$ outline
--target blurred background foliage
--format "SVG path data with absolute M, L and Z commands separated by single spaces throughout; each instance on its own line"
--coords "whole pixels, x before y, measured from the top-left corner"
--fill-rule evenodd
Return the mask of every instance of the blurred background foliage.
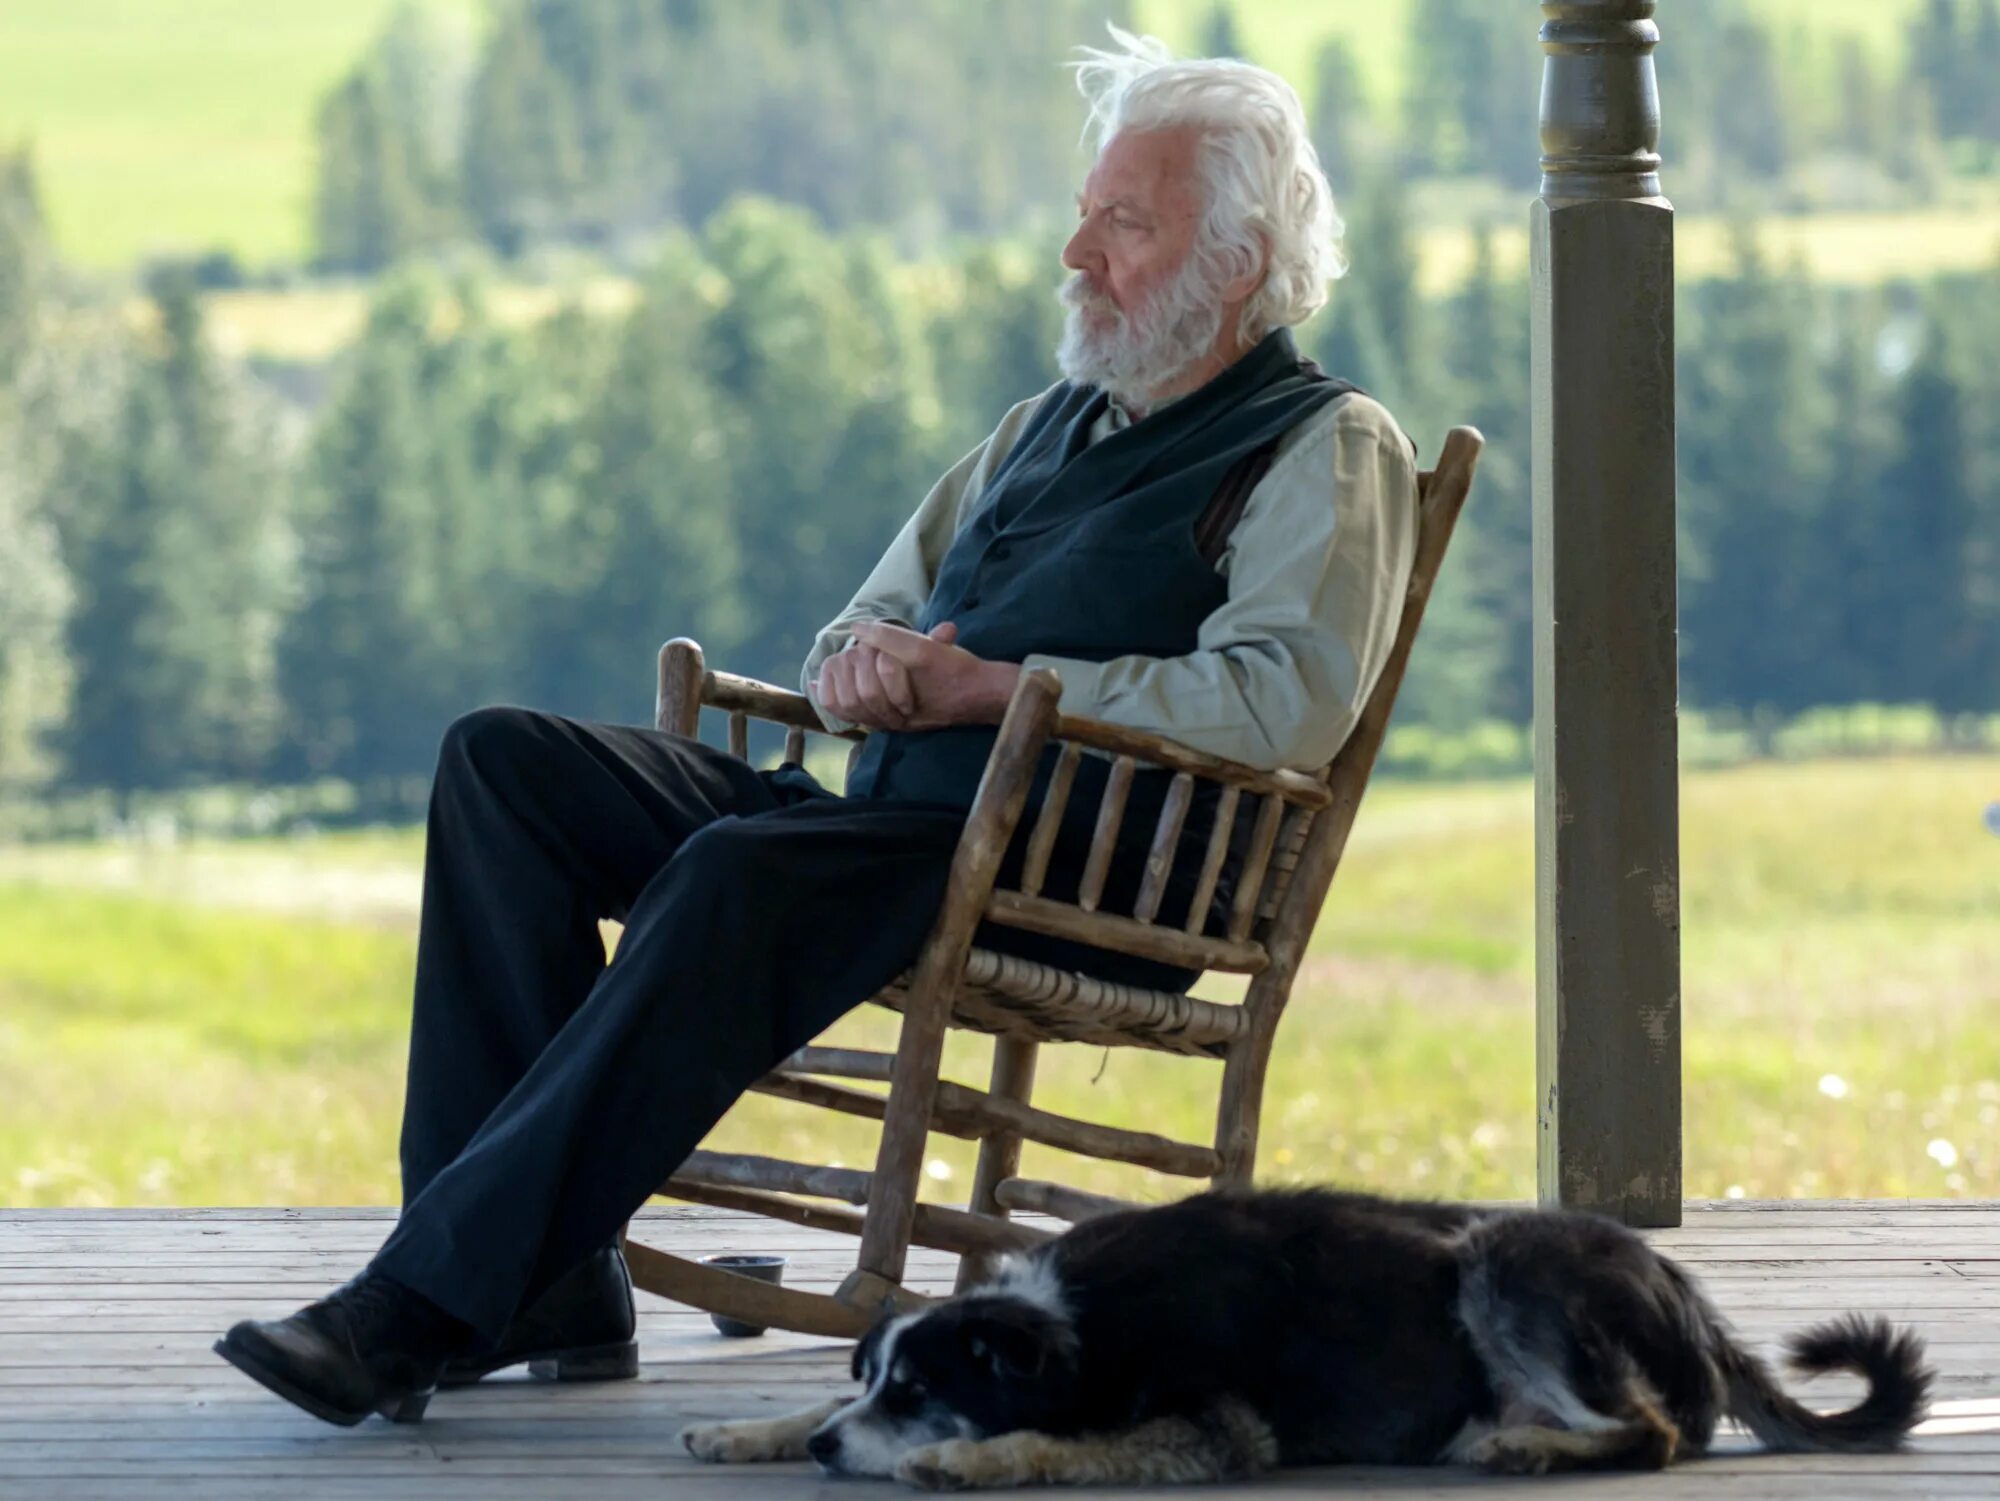
M 550 0 L 284 8 L 282 23 L 212 0 L 145 24 L 147 9 L 84 0 L 0 20 L 7 69 L 72 80 L 63 109 L 0 76 L 20 143 L 0 167 L 0 536 L 10 581 L 0 632 L 0 788 L 130 790 L 336 777 L 373 789 L 424 776 L 441 726 L 469 704 L 512 699 L 594 717 L 643 718 L 649 654 L 666 634 L 694 634 L 736 668 L 789 684 L 817 625 L 837 610 L 933 477 L 1053 374 L 1055 254 L 1083 154 L 1064 54 L 1111 19 L 1156 27 L 1183 48 L 1279 61 L 1298 80 L 1346 217 L 1353 270 L 1302 342 L 1390 404 L 1429 456 L 1452 421 L 1476 422 L 1493 446 L 1401 718 L 1404 750 L 1529 718 L 1526 308 L 1522 199 L 1534 188 L 1538 52 L 1533 12 L 1469 0 L 1342 6 L 1045 0 L 987 10 L 974 28 L 954 0 Z M 1928 708 L 1944 740 L 1980 741 L 2000 703 L 2000 410 L 2000 211 L 1997 0 L 1815 7 L 1680 0 L 1659 54 L 1669 186 L 1684 219 L 1679 317 L 1685 699 L 1768 750 L 1775 727 L 1808 710 L 1865 702 Z M 96 206 L 108 185 L 76 166 L 83 120 L 132 160 L 179 140 L 150 203 L 221 167 L 201 146 L 278 29 L 294 83 L 317 82 L 285 189 L 245 172 L 240 215 L 211 203 L 197 232 L 163 214 L 143 255 Z M 155 42 L 182 74 L 112 108 L 105 94 Z M 259 229 L 271 198 L 290 201 L 303 247 Z
M 407 955 L 415 833 L 229 845 L 246 870 L 210 902 L 190 832 L 241 837 L 417 817 L 443 725 L 485 701 L 645 722 L 658 643 L 693 634 L 719 664 L 784 684 L 934 478 L 1055 373 L 1057 255 L 1086 158 L 1066 56 L 1118 19 L 1192 51 L 1266 62 L 1299 86 L 1346 221 L 1352 271 L 1300 338 L 1310 354 L 1384 399 L 1431 458 L 1453 422 L 1478 424 L 1490 444 L 1392 732 L 1388 770 L 1427 781 L 1371 797 L 1374 874 L 1322 931 L 1323 1029 L 1301 1033 L 1298 1118 L 1266 1150 L 1366 1178 L 1440 1110 L 1459 1155 L 1429 1153 L 1438 1191 L 1519 1188 L 1533 1144 L 1505 1118 L 1525 1089 L 1526 771 L 1530 755 L 1527 201 L 1537 187 L 1538 8 L 1521 0 L 1008 0 L 180 0 L 35 0 L 0 12 L 0 843 L 0 1092 L 78 1125 L 0 1141 L 0 1199 L 223 1192 L 88 1104 L 118 1097 L 151 1118 L 230 1098 L 241 1057 L 303 1069 L 322 1088 L 389 1089 Z M 2000 92 L 2000 0 L 1677 0 L 1661 8 L 1664 181 L 1677 209 L 1682 686 L 1690 810 L 1690 981 L 1727 996 L 1727 1041 L 1691 1008 L 1690 1090 L 1739 1122 L 1692 1179 L 1704 1191 L 1994 1191 L 1998 1062 L 1971 1018 L 2000 1004 L 2000 964 L 1969 916 L 2000 900 L 1978 789 L 2000 776 Z M 1805 1026 L 1832 1051 L 1902 1046 L 1882 1067 L 1954 1160 L 1863 1115 L 1851 1172 L 1784 1151 L 1784 1036 Z M 348 1202 L 387 1183 L 369 1112 L 353 1110 L 336 1172 L 236 1163 L 243 1197 Z M 1828 878 L 1789 906 L 1771 893 L 1805 867 Z M 145 1068 L 185 1055 L 172 1100 Z

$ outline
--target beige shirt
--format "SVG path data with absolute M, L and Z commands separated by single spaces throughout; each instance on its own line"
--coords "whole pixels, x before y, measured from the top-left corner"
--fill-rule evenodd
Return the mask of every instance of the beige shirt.
M 1388 410 L 1368 396 L 1352 392 L 1337 398 L 1285 434 L 1264 477 L 1253 489 L 1218 565 L 1227 582 L 1227 600 L 1201 623 L 1196 650 L 1176 657 L 1125 656 L 1099 662 L 1031 653 L 1023 668 L 1051 667 L 1062 681 L 1060 712 L 1164 735 L 1200 751 L 1260 768 L 1316 768 L 1330 760 L 1352 729 L 1393 644 L 1416 543 L 1416 464 Z M 854 621 L 887 619 L 913 628 L 921 616 L 943 556 L 1045 392 L 1011 408 L 996 430 L 938 481 L 844 610 L 818 634 L 801 674 L 807 695 L 824 659 L 851 645 Z M 1088 435 L 1093 444 L 1129 423 L 1115 401 Z M 830 729 L 851 728 L 813 701 Z

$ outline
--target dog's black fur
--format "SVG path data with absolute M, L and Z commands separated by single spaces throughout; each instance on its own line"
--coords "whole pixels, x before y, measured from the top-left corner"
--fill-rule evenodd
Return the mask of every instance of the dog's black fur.
M 1491 1210 L 1303 1188 L 1210 1191 L 1162 1208 L 1104 1214 L 1014 1261 L 993 1286 L 880 1324 L 856 1350 L 854 1369 L 866 1395 L 815 1424 L 808 1451 L 832 1472 L 891 1473 L 931 1485 L 1017 1484 L 1036 1479 L 1213 1479 L 1282 1464 L 1471 1462 L 1502 1470 L 1657 1466 L 1706 1446 L 1722 1416 L 1734 1416 L 1772 1448 L 1863 1451 L 1897 1447 L 1923 1414 L 1929 1380 L 1918 1341 L 1878 1320 L 1851 1319 L 1806 1331 L 1790 1347 L 1795 1367 L 1856 1370 L 1870 1380 L 1869 1396 L 1850 1411 L 1819 1416 L 1787 1396 L 1686 1275 L 1625 1227 L 1589 1213 Z M 1152 1434 L 1176 1461 L 1146 1466 L 1146 1442 L 1112 1449 L 1082 1439 Z M 1050 1436 L 1033 1454 L 1017 1442 L 1005 1463 L 978 1461 L 1001 1435 Z

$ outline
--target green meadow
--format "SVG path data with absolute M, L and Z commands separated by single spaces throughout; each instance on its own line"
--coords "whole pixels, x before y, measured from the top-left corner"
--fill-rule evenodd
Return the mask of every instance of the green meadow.
M 1763 257 L 1780 269 L 1798 265 L 1815 282 L 1866 286 L 1894 277 L 1918 277 L 2000 267 L 2000 197 L 1978 202 L 1893 213 L 1832 213 L 1761 219 L 1753 232 Z M 366 323 L 372 289 L 365 283 L 330 281 L 286 290 L 247 289 L 215 291 L 203 299 L 207 326 L 218 347 L 231 356 L 314 362 L 329 360 L 351 345 Z M 537 322 L 568 301 L 600 316 L 620 316 L 638 300 L 638 283 L 611 272 L 582 276 L 563 286 L 500 281 L 486 289 L 486 312 L 503 325 Z M 1470 225 L 1437 223 L 1416 233 L 1418 286 L 1427 296 L 1443 297 L 1461 287 L 1473 267 L 1476 235 Z M 1675 267 L 1683 283 L 1732 273 L 1739 265 L 1733 225 L 1716 215 L 1680 215 L 1675 228 Z M 1492 221 L 1494 263 L 1502 276 L 1526 276 L 1528 257 L 1527 210 L 1518 203 Z M 957 295 L 951 269 L 922 261 L 908 263 L 898 274 L 927 296 L 949 300 Z M 125 312 L 135 322 L 150 316 L 148 303 L 134 297 Z
M 303 260 L 307 248 L 314 163 L 313 120 L 320 100 L 362 52 L 400 0 L 13 0 L 0 8 L 0 140 L 32 139 L 56 243 L 66 258 L 93 268 L 120 268 L 147 254 L 227 248 L 252 264 Z M 428 0 L 467 15 L 479 9 L 475 0 Z
M 13 846 L 0 852 L 0 1205 L 393 1203 L 422 833 L 388 830 L 233 843 Z M 1694 1196 L 1995 1196 L 2000 1186 L 2000 842 L 1980 826 L 1981 809 L 2000 796 L 2000 754 L 1761 763 L 1687 773 L 1682 787 L 1687 1191 Z M 1455 785 L 1383 784 L 1370 795 L 1280 1037 L 1266 1107 L 1262 1173 L 1445 1195 L 1528 1196 L 1533 1186 L 1532 794 L 1526 781 Z M 1184 1060 L 1073 1047 L 1047 1051 L 1040 1103 L 1198 1140 L 1211 1129 L 1217 1068 Z M 866 1163 L 872 1127 L 753 1097 L 720 1127 L 716 1145 Z M 1174 1192 L 1171 1180 L 1029 1148 L 1026 1170 L 1145 1198 Z M 931 1198 L 963 1198 L 971 1150 L 940 1140 L 926 1171 Z M 871 1012 L 841 1023 L 836 1038 L 886 1047 L 895 1019 Z M 983 1083 L 986 1043 L 959 1036 L 947 1055 L 953 1077 Z

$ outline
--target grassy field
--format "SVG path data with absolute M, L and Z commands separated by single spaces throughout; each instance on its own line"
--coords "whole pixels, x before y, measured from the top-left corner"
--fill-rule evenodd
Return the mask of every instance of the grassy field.
M 35 142 L 54 234 L 65 256 L 86 267 L 120 268 L 149 253 L 228 249 L 252 266 L 300 261 L 306 253 L 312 180 L 312 123 L 317 104 L 371 40 L 396 0 L 12 0 L 0 9 L 0 143 L 25 136 Z M 1376 105 L 1392 103 L 1404 68 L 1411 0 L 1235 0 L 1247 47 L 1256 58 L 1301 76 L 1320 40 L 1336 33 L 1356 46 Z M 1859 32 L 1884 53 L 1900 48 L 1906 18 L 1921 0 L 1748 0 L 1755 12 L 1779 18 L 1803 42 L 1837 32 Z M 1180 46 L 1193 45 L 1210 0 L 1139 0 L 1137 20 Z M 423 0 L 462 17 L 480 14 L 479 0 Z M 1516 0 L 1524 29 L 1538 24 L 1538 13 L 1523 0 Z
M 2000 198 L 1987 206 L 1947 207 L 1893 214 L 1829 214 L 1761 220 L 1755 233 L 1771 264 L 1782 269 L 1800 261 L 1819 284 L 1871 285 L 1888 278 L 2000 267 Z M 215 345 L 233 358 L 259 357 L 316 363 L 332 358 L 348 347 L 364 327 L 373 288 L 366 283 L 330 281 L 286 291 L 242 290 L 212 292 L 204 303 Z M 638 283 L 606 272 L 563 287 L 502 282 L 487 289 L 488 311 L 502 324 L 528 324 L 571 300 L 598 314 L 618 315 L 638 298 Z M 1418 233 L 1418 284 L 1427 295 L 1442 297 L 1462 285 L 1473 263 L 1473 233 L 1462 225 L 1441 225 Z M 1736 265 L 1730 226 L 1719 217 L 1682 215 L 1676 225 L 1676 271 L 1683 283 L 1725 273 Z M 1525 205 L 1498 222 L 1494 235 L 1495 262 L 1502 275 L 1526 275 L 1528 254 Z M 935 288 L 937 268 L 918 261 L 907 272 Z M 125 312 L 135 322 L 151 317 L 149 303 L 134 297 Z
M 278 842 L 137 849 L 94 846 L 0 850 L 0 1204 L 392 1204 L 421 834 L 405 829 Z M 2000 755 L 1758 765 L 1690 774 L 1683 785 L 1687 1188 L 1692 1195 L 2000 1195 L 2000 843 L 1979 826 L 1980 809 L 2000 794 Z M 1437 787 L 1383 785 L 1370 797 L 1280 1041 L 1268 1099 L 1263 1172 L 1446 1194 L 1528 1195 L 1533 1179 L 1531 795 L 1525 782 Z M 1045 1062 L 1041 1099 L 1052 1107 L 1198 1138 L 1209 1129 L 1216 1070 L 1181 1060 L 1063 1048 Z M 719 1145 L 869 1160 L 870 1128 L 760 1098 L 741 1105 L 719 1131 Z M 1060 1171 L 1107 1190 L 1163 1196 L 1169 1181 L 1029 1149 L 1028 1172 Z M 950 1142 L 929 1163 L 928 1194 L 963 1198 L 971 1152 Z M 982 1082 L 984 1043 L 956 1037 L 947 1058 L 955 1077 Z M 894 1019 L 870 1014 L 840 1024 L 840 1038 L 887 1045 Z

